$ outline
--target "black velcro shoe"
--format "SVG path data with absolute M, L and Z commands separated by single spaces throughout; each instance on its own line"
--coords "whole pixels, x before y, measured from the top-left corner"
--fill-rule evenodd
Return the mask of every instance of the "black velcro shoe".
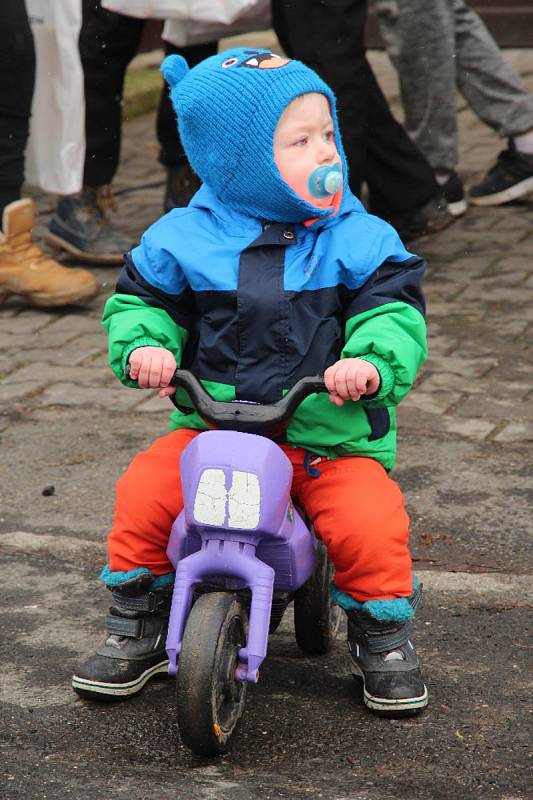
M 113 589 L 114 602 L 106 621 L 108 636 L 100 648 L 79 666 L 72 678 L 72 686 L 75 692 L 83 697 L 99 700 L 117 700 L 127 698 L 141 691 L 148 680 L 160 673 L 168 674 L 168 657 L 165 649 L 171 594 L 170 590 L 150 592 L 135 596 L 125 596 L 117 589 Z
M 374 712 L 392 716 L 403 716 L 417 714 L 428 705 L 428 693 L 421 674 L 418 658 L 412 639 L 413 628 L 412 623 L 377 622 L 364 612 L 356 611 L 348 611 L 348 647 L 351 658 L 353 675 L 363 679 L 364 689 L 363 698 L 366 706 Z

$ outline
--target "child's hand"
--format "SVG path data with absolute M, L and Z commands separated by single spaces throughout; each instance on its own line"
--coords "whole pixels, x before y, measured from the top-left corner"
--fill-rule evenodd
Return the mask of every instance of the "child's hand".
M 356 402 L 363 395 L 375 393 L 379 389 L 380 383 L 380 374 L 374 365 L 362 359 L 352 358 L 338 360 L 324 372 L 324 382 L 329 392 L 329 400 L 338 406 L 342 406 L 345 400 L 350 399 Z
M 163 387 L 159 393 L 159 397 L 165 397 L 175 393 L 175 388 L 168 385 L 177 367 L 175 357 L 169 350 L 154 346 L 137 347 L 129 356 L 130 372 L 130 378 L 137 381 L 141 388 L 156 388 Z

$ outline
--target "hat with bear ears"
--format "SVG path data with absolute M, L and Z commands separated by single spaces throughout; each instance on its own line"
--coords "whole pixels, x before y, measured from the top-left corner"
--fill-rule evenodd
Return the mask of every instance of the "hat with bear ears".
M 190 70 L 184 57 L 170 54 L 163 62 L 161 70 L 170 88 L 170 96 L 177 115 L 180 138 L 192 168 L 223 202 L 233 209 L 263 220 L 285 222 L 298 222 L 330 216 L 331 210 L 317 207 L 300 198 L 282 178 L 274 161 L 273 143 L 276 126 L 283 111 L 298 96 L 312 92 L 324 94 L 328 100 L 334 125 L 335 140 L 342 162 L 343 181 L 346 188 L 347 167 L 339 133 L 334 94 L 315 72 L 300 62 L 275 55 L 268 50 L 239 48 L 229 50 L 206 59 Z

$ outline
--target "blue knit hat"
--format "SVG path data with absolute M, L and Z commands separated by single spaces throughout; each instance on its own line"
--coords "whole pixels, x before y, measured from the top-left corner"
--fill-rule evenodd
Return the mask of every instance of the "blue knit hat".
M 266 50 L 240 48 L 228 50 L 205 60 L 190 70 L 184 58 L 178 55 L 171 55 L 164 60 L 161 70 L 170 87 L 170 96 L 177 114 L 180 138 L 192 168 L 225 205 L 251 216 L 268 221 L 297 222 L 329 216 L 332 210 L 317 207 L 300 198 L 282 178 L 274 161 L 273 143 L 276 126 L 284 109 L 297 97 L 310 92 L 322 93 L 327 97 L 333 119 L 336 145 L 342 160 L 343 180 L 346 188 L 347 167 L 339 133 L 334 94 L 315 72 L 300 62 L 277 56 Z

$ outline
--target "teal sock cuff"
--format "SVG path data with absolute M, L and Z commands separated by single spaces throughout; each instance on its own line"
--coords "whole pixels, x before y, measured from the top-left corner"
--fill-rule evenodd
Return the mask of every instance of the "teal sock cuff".
M 109 588 L 115 588 L 141 575 L 152 575 L 150 570 L 146 568 L 139 568 L 127 571 L 114 571 L 110 570 L 109 566 L 105 565 L 100 574 L 99 579 Z M 150 586 L 150 590 L 160 589 L 172 586 L 174 582 L 175 573 L 171 572 L 154 577 Z
M 409 597 L 388 599 L 384 600 L 371 600 L 363 602 L 359 602 L 354 598 L 338 589 L 333 582 L 330 586 L 330 595 L 332 602 L 341 607 L 346 611 L 355 610 L 363 611 L 376 620 L 382 622 L 388 621 L 395 622 L 405 622 L 413 618 L 414 614 L 414 610 L 410 602 L 416 592 L 420 586 L 420 582 L 417 576 L 413 576 L 413 594 Z

